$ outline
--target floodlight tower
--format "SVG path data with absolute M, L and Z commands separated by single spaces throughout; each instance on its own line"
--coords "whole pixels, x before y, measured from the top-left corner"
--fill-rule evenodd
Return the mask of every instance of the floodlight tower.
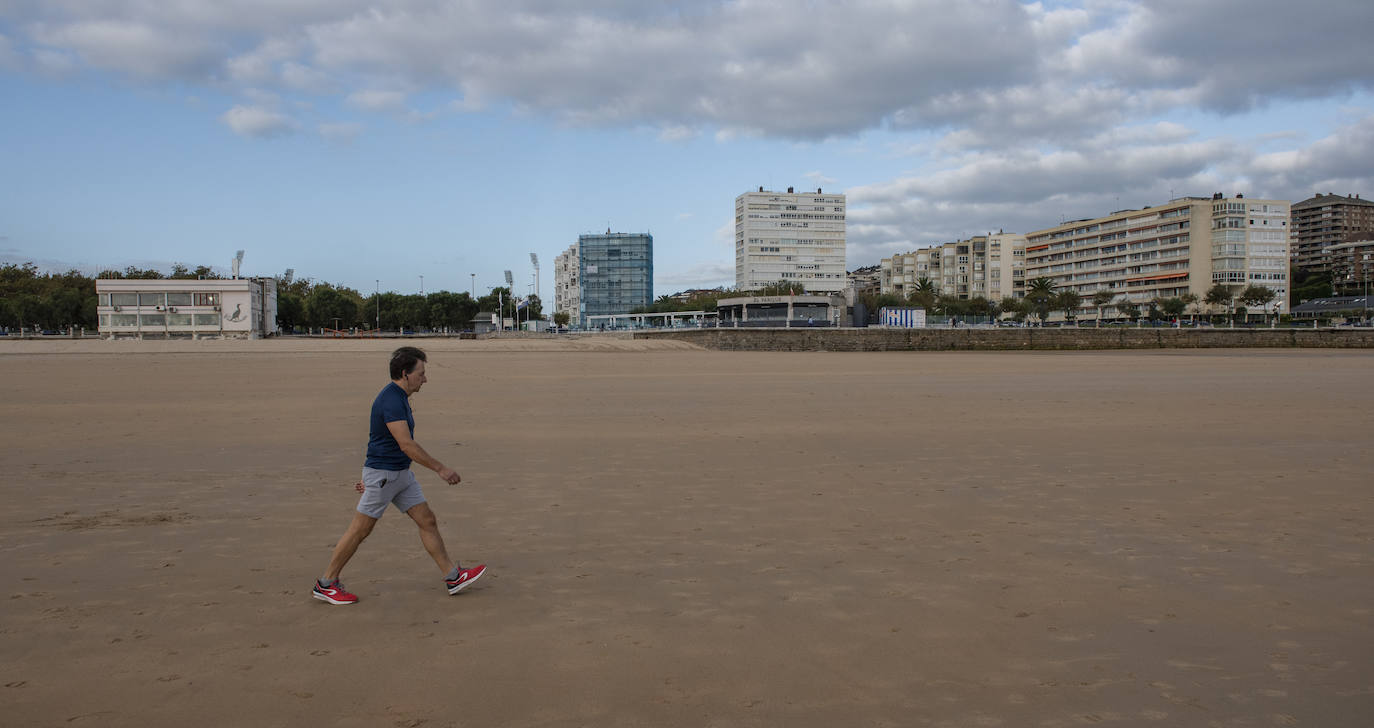
M 539 280 L 540 268 L 537 256 L 534 252 L 530 253 L 530 258 L 534 271 L 535 282 L 534 293 L 537 296 L 540 292 Z
M 232 275 L 233 279 L 238 279 L 241 265 L 245 251 L 243 250 L 238 250 L 235 257 L 232 262 Z
M 504 270 L 504 277 L 507 284 L 507 287 L 511 295 L 513 310 L 514 312 L 515 300 L 514 301 L 515 296 L 513 288 L 513 276 L 511 270 Z M 502 330 L 504 330 L 504 311 L 501 312 L 502 322 Z

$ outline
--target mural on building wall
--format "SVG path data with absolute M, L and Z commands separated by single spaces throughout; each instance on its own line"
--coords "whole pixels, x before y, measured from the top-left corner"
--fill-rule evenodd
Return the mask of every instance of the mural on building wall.
M 236 305 L 236 307 L 232 314 L 227 314 L 224 316 L 225 320 L 232 322 L 238 322 L 243 320 L 242 311 L 242 304 L 240 303 Z

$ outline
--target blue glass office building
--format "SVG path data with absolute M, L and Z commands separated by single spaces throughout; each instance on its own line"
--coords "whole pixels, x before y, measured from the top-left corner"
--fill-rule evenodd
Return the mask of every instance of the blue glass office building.
M 586 326 L 588 316 L 628 313 L 635 308 L 650 305 L 653 300 L 653 239 L 651 234 L 610 233 L 579 236 L 580 325 Z

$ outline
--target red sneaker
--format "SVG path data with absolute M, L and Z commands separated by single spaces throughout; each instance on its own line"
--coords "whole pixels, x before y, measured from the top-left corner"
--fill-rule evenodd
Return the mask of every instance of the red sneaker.
M 344 605 L 353 604 L 358 601 L 358 597 L 346 591 L 337 578 L 327 585 L 317 581 L 312 592 L 314 598 L 336 605 Z
M 457 594 L 483 575 L 486 569 L 485 565 L 478 566 L 460 570 L 456 579 L 452 580 L 445 580 L 448 591 L 451 596 Z

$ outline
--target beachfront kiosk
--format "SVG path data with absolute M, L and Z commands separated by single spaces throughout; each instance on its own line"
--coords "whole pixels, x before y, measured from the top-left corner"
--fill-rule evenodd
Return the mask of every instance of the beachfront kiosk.
M 786 296 L 745 297 L 721 299 L 717 301 L 718 320 L 721 327 L 835 327 L 849 325 L 845 297 L 841 295 L 794 295 Z
M 235 278 L 231 279 L 96 279 L 99 330 L 102 338 L 259 338 L 278 334 L 276 280 L 271 278 Z

